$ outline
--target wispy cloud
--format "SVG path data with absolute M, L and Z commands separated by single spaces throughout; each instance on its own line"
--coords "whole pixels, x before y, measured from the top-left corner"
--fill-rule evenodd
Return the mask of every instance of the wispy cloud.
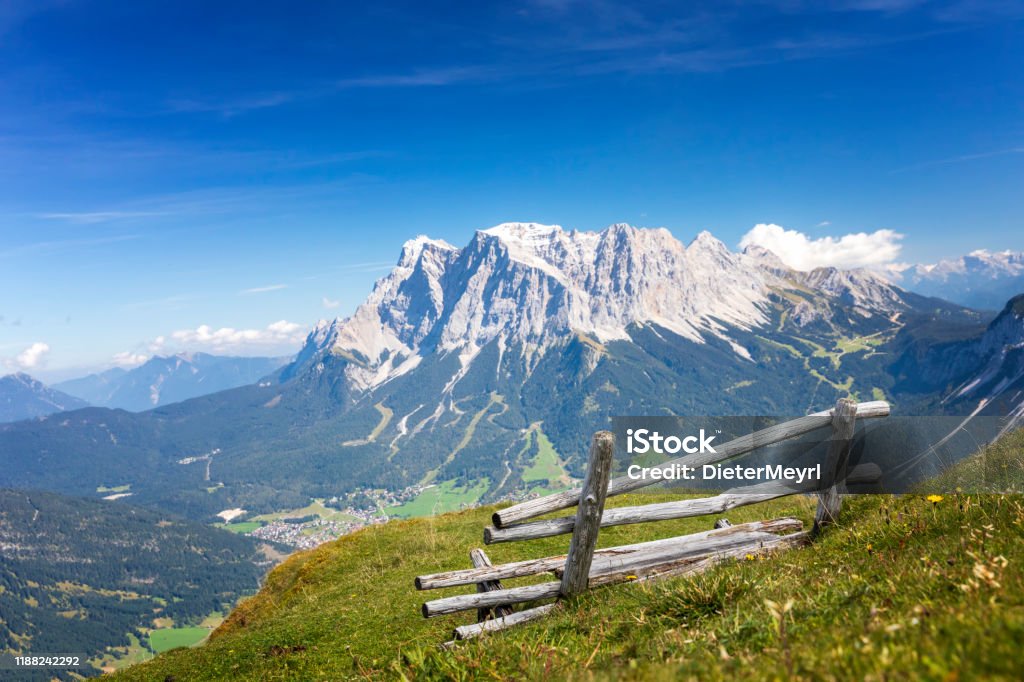
M 335 309 L 341 306 L 341 301 L 337 300 L 333 300 L 325 296 L 322 299 L 322 304 L 325 309 Z
M 112 244 L 139 239 L 140 235 L 131 234 L 92 238 L 54 240 L 28 243 L 0 251 L 0 257 L 8 257 L 24 255 L 32 253 L 48 253 L 72 249 L 79 249 Z
M 181 308 L 186 303 L 197 300 L 202 297 L 195 295 L 178 294 L 160 298 L 126 303 L 119 306 L 124 310 L 131 310 L 153 308 Z
M 304 280 L 314 280 L 340 273 L 351 272 L 378 272 L 392 269 L 395 265 L 395 261 L 378 261 L 374 262 L 363 262 L 344 265 L 325 271 L 320 272 L 303 277 Z
M 333 80 L 312 80 L 296 85 L 225 96 L 176 98 L 167 103 L 171 112 L 213 113 L 230 116 L 321 98 L 356 89 L 423 88 L 502 83 L 544 87 L 587 75 L 715 72 L 763 64 L 816 57 L 920 39 L 973 26 L 979 21 L 994 21 L 1012 12 L 996 5 L 1019 5 L 1013 0 L 946 0 L 934 3 L 923 0 L 766 0 L 754 3 L 722 2 L 711 8 L 697 4 L 679 3 L 669 13 L 614 0 L 539 0 L 498 12 L 504 23 L 502 31 L 456 20 L 444 27 L 454 44 L 463 41 L 465 58 L 461 63 L 409 64 L 387 71 L 350 74 Z M 840 21 L 831 22 L 832 29 L 807 30 L 812 22 L 795 20 L 804 15 L 815 18 L 856 13 L 863 20 L 848 28 Z M 751 24 L 761 20 L 772 29 L 751 34 Z M 912 13 L 915 19 L 912 29 L 895 21 Z M 405 21 L 416 22 L 417 16 L 405 16 Z
M 130 219 L 167 215 L 166 213 L 153 211 L 87 211 L 83 212 L 57 212 L 36 214 L 36 217 L 48 220 L 56 220 L 79 224 L 91 224 Z
M 275 107 L 292 102 L 300 95 L 296 92 L 279 91 L 275 92 L 255 93 L 230 99 L 206 100 L 195 98 L 171 99 L 167 104 L 169 111 L 183 113 L 217 113 L 227 117 L 232 117 L 242 113 Z
M 1024 154 L 1024 146 L 1020 146 L 987 152 L 963 155 L 930 161 L 920 163 L 892 170 L 890 173 L 895 174 L 941 166 L 949 165 L 1004 156 L 1020 154 Z
M 273 284 L 275 285 L 270 285 L 251 288 L 240 291 L 238 295 L 247 295 L 271 292 L 281 290 L 288 288 L 288 284 Z
M 489 80 L 509 72 L 498 65 L 477 65 L 475 66 L 457 66 L 420 69 L 407 73 L 397 73 L 370 75 L 339 80 L 335 84 L 336 89 L 394 87 L 418 87 L 441 86 L 470 82 Z

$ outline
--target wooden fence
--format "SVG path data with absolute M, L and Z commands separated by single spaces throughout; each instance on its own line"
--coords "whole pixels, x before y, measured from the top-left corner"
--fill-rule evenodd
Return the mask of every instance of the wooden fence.
M 622 477 L 610 479 L 615 436 L 606 430 L 594 434 L 583 487 L 534 499 L 494 512 L 491 527 L 483 529 L 485 544 L 572 534 L 567 554 L 492 566 L 483 549 L 474 549 L 470 556 L 472 568 L 420 576 L 414 582 L 419 591 L 475 584 L 476 592 L 424 602 L 422 612 L 426 618 L 468 610 L 477 611 L 477 623 L 455 628 L 454 639 L 465 639 L 543 617 L 556 607 L 554 603 L 515 612 L 512 605 L 546 599 L 571 597 L 589 588 L 611 583 L 697 573 L 728 559 L 760 554 L 808 543 L 812 534 L 837 519 L 846 483 L 876 481 L 880 473 L 875 465 L 860 465 L 845 475 L 856 419 L 887 417 L 891 408 L 884 400 L 860 403 L 841 398 L 832 410 L 808 415 L 731 440 L 711 452 L 686 455 L 660 465 L 664 470 L 681 464 L 694 467 L 716 463 L 831 425 L 832 433 L 821 479 L 836 482 L 819 493 L 813 531 L 805 531 L 799 519 L 783 518 L 732 525 L 723 519 L 708 531 L 623 546 L 595 550 L 599 528 L 712 514 L 781 497 L 820 489 L 817 483 L 784 488 L 772 483 L 753 485 L 738 493 L 605 510 L 605 500 L 659 482 L 655 479 Z M 551 573 L 559 580 L 505 589 L 500 580 Z M 531 521 L 539 516 L 576 506 L 576 515 Z

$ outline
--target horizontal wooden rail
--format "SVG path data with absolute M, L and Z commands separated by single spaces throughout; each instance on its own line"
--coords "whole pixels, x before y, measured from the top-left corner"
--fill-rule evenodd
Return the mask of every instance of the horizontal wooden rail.
M 797 494 L 815 492 L 820 485 L 816 482 L 806 482 L 802 485 L 784 486 L 774 481 L 737 489 L 743 492 L 729 492 L 714 496 L 635 506 L 606 509 L 601 519 L 601 528 L 608 527 L 691 517 L 725 512 L 731 509 Z M 576 517 L 568 516 L 510 525 L 502 528 L 488 527 L 484 529 L 484 543 L 491 544 L 556 536 L 572 532 Z M 856 466 L 847 477 L 847 482 L 853 484 L 877 482 L 881 476 L 881 469 L 873 463 Z
M 729 536 L 746 535 L 770 536 L 774 533 L 788 532 L 802 529 L 802 521 L 792 518 L 782 518 L 773 520 L 757 521 L 681 536 L 597 550 L 594 555 L 594 562 L 601 562 L 603 557 L 610 556 L 623 557 L 629 554 L 663 547 L 712 547 L 728 544 Z M 420 576 L 415 579 L 416 589 L 425 590 L 475 584 L 485 581 L 522 577 L 557 571 L 563 567 L 566 555 L 549 557 L 476 568 L 464 569 Z
M 686 558 L 676 561 L 670 561 L 641 568 L 596 577 L 591 580 L 590 586 L 595 587 L 628 579 L 644 581 L 673 576 L 689 575 L 701 572 L 726 560 L 759 556 L 770 552 L 807 544 L 811 539 L 811 531 L 802 531 L 781 536 L 771 536 L 771 540 L 764 540 L 719 551 L 706 555 Z
M 758 448 L 812 432 L 817 429 L 831 425 L 833 410 L 828 410 L 781 423 L 737 438 L 717 447 L 715 453 L 699 453 L 685 456 L 663 463 L 660 467 L 669 469 L 677 465 L 699 466 L 717 463 L 752 451 Z M 498 528 L 555 511 L 575 506 L 579 500 L 581 490 L 577 488 L 520 503 L 496 512 L 492 516 L 493 525 Z M 624 476 L 610 480 L 607 496 L 620 495 L 659 482 L 651 478 L 635 479 Z M 883 400 L 858 403 L 856 417 L 863 419 L 889 416 L 890 405 Z
M 510 614 L 506 616 L 469 625 L 454 628 L 453 639 L 458 640 L 464 640 L 479 636 L 485 632 L 491 632 L 503 630 L 518 624 L 531 621 L 542 617 L 557 608 L 557 604 L 552 603 Z
M 774 544 L 780 537 L 770 533 L 748 532 L 714 538 L 707 538 L 701 542 L 672 544 L 633 552 L 626 555 L 604 555 L 595 559 L 589 576 L 590 580 L 620 573 L 625 575 L 640 574 L 654 566 L 662 565 L 669 562 L 690 561 L 703 557 L 740 548 L 755 548 Z
M 428 618 L 471 609 L 490 608 L 503 605 L 556 597 L 560 591 L 560 582 L 546 582 L 538 584 L 480 593 L 461 595 L 425 602 L 422 606 L 422 613 L 424 617 Z

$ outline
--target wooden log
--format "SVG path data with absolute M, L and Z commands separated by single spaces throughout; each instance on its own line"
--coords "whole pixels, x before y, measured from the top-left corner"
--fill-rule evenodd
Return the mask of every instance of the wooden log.
M 510 614 L 506 616 L 469 625 L 456 627 L 453 634 L 454 640 L 464 640 L 479 636 L 485 632 L 493 632 L 503 630 L 516 625 L 538 619 L 550 613 L 557 608 L 557 604 L 552 603 Z
M 630 567 L 619 571 L 611 571 L 591 577 L 591 588 L 624 581 L 644 581 L 662 577 L 688 575 L 701 572 L 713 566 L 731 559 L 743 559 L 748 556 L 755 556 L 804 544 L 810 541 L 810 533 L 804 531 L 782 536 L 770 536 L 770 539 L 762 539 L 712 552 L 676 559 L 667 559 L 661 562 L 653 562 L 643 566 Z
M 466 610 L 492 607 L 500 605 L 517 603 L 555 597 L 560 593 L 560 582 L 545 582 L 539 584 L 465 595 L 459 595 L 426 602 L 422 605 L 422 615 L 427 618 Z
M 722 518 L 715 521 L 713 528 L 717 529 L 724 528 L 732 526 L 732 523 L 726 518 Z
M 645 505 L 607 509 L 601 517 L 601 528 L 722 513 L 732 509 L 804 492 L 812 492 L 820 487 L 820 483 L 808 482 L 801 486 L 783 487 L 773 481 L 738 489 L 744 492 L 729 492 L 710 497 L 697 498 Z M 549 537 L 572 532 L 576 517 L 568 516 L 510 525 L 502 528 L 487 527 L 484 531 L 484 542 L 490 544 Z M 878 481 L 882 470 L 876 465 L 871 463 L 857 466 L 849 475 L 850 483 L 861 483 Z
M 415 579 L 416 589 L 425 590 L 475 584 L 483 581 L 522 577 L 557 571 L 565 565 L 566 555 L 556 556 L 497 565 L 484 568 L 464 569 L 420 576 Z M 735 535 L 755 533 L 767 534 L 789 532 L 802 529 L 803 523 L 797 518 L 780 518 L 734 525 L 727 528 L 710 530 L 688 535 L 596 550 L 593 557 L 621 556 L 658 547 L 681 546 L 715 546 L 719 539 Z
M 485 608 L 479 609 L 477 616 L 478 622 L 486 620 L 493 615 L 497 617 L 502 617 L 507 616 L 513 613 L 514 609 L 507 605 L 501 605 L 493 609 Z M 479 568 L 491 567 L 492 563 L 486 554 L 483 549 L 476 548 L 470 551 L 470 560 L 474 567 Z M 497 580 L 489 580 L 477 583 L 477 592 L 483 592 L 494 591 L 503 589 L 501 582 Z
M 586 590 L 604 508 L 613 461 L 615 435 L 607 431 L 601 431 L 594 434 L 591 446 L 588 466 L 577 508 L 573 533 L 561 580 L 561 597 L 570 597 Z
M 738 438 L 716 447 L 716 453 L 700 453 L 681 457 L 662 464 L 660 468 L 669 469 L 678 465 L 698 466 L 717 463 L 752 451 L 758 448 L 808 433 L 831 424 L 832 410 L 802 417 L 766 428 Z M 579 501 L 581 490 L 575 489 L 523 502 L 496 512 L 492 515 L 493 525 L 498 528 L 558 510 L 575 506 Z M 659 482 L 653 478 L 635 479 L 624 476 L 610 480 L 607 495 L 612 497 Z M 872 418 L 889 416 L 890 406 L 884 401 L 871 401 L 857 404 L 857 418 Z
M 764 543 L 757 547 L 744 548 L 740 547 L 695 560 L 653 567 L 643 575 L 639 577 L 640 582 L 664 578 L 696 574 L 701 572 L 730 559 L 744 559 L 747 554 L 756 556 L 807 544 L 811 541 L 811 533 L 804 531 L 783 536 L 777 536 L 775 541 Z
M 770 533 L 754 532 L 707 538 L 701 543 L 671 545 L 651 548 L 622 555 L 604 555 L 595 558 L 589 575 L 591 581 L 602 576 L 621 573 L 628 574 L 638 574 L 651 567 L 671 562 L 683 561 L 734 550 L 740 547 L 758 547 L 775 543 L 779 537 Z
M 835 522 L 838 518 L 842 502 L 841 495 L 846 493 L 846 473 L 857 414 L 857 405 L 852 399 L 840 399 L 833 410 L 832 431 L 832 438 L 823 469 L 823 480 L 831 485 L 818 495 L 818 505 L 815 517 L 814 531 L 819 532 L 824 526 Z

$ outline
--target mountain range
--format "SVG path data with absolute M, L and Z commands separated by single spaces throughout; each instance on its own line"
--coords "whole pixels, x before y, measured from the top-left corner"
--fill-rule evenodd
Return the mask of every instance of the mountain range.
M 180 353 L 169 356 L 154 356 L 138 367 L 127 369 L 116 367 L 103 372 L 55 384 L 53 388 L 81 399 L 90 405 L 137 411 L 142 411 L 163 405 L 256 382 L 288 363 L 291 358 L 217 356 L 205 353 Z
M 1013 299 L 998 316 L 908 291 L 867 270 L 791 270 L 769 251 L 755 246 L 735 253 L 706 231 L 684 245 L 665 230 L 616 225 L 597 232 L 568 231 L 534 223 L 510 223 L 477 232 L 464 248 L 423 237 L 405 243 L 397 263 L 350 318 L 318 322 L 294 360 L 261 382 L 133 414 L 93 408 L 0 427 L 0 484 L 90 495 L 99 486 L 130 485 L 136 502 L 203 518 L 232 507 L 272 511 L 351 491 L 442 484 L 476 490 L 475 502 L 548 487 L 582 473 L 589 435 L 618 414 L 798 415 L 828 407 L 841 395 L 889 400 L 898 414 L 1018 414 L 1021 406 L 1020 348 L 1024 338 L 1021 299 Z
M 1024 292 L 1024 253 L 1011 251 L 993 252 L 985 250 L 977 250 L 959 258 L 943 260 L 933 264 L 914 265 L 897 273 L 895 282 L 907 288 L 925 295 L 940 297 L 972 308 L 999 310 L 1009 298 Z

